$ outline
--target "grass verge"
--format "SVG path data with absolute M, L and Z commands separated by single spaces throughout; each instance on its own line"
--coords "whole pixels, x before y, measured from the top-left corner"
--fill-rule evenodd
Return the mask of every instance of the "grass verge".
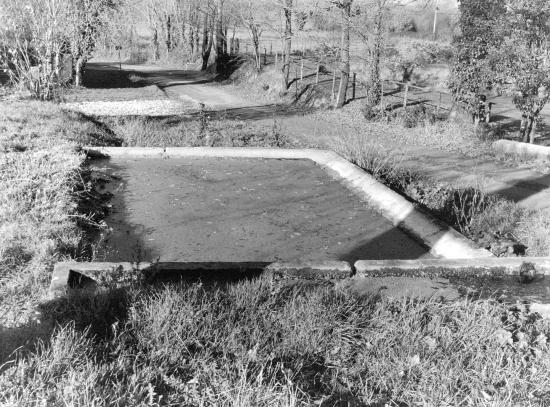
M 82 166 L 85 158 L 78 150 L 78 144 L 109 144 L 110 135 L 101 128 L 79 115 L 62 111 L 56 104 L 12 100 L 0 102 L 0 328 L 21 325 L 32 315 L 33 306 L 42 297 L 49 282 L 51 268 L 54 262 L 70 257 L 78 258 L 84 253 L 82 227 L 93 223 L 93 208 L 89 207 L 92 186 Z M 0 355 L 0 361 L 7 344 L 3 337 Z
M 262 279 L 223 286 L 205 286 L 199 283 L 106 293 L 99 297 L 79 296 L 55 305 L 59 326 L 48 344 L 42 344 L 35 353 L 14 362 L 0 378 L 0 402 L 17 406 L 33 405 L 40 399 L 51 405 L 64 404 L 75 406 L 101 405 L 270 406 L 497 405 L 502 406 L 543 405 L 550 395 L 550 356 L 548 352 L 549 324 L 522 307 L 509 307 L 489 301 L 381 300 L 371 297 L 355 297 L 345 291 L 324 287 L 280 287 Z

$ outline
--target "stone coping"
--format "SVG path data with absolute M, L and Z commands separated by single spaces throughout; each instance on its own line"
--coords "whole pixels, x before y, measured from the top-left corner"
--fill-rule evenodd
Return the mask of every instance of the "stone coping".
M 492 144 L 492 147 L 496 152 L 508 154 L 514 154 L 524 158 L 532 158 L 544 160 L 550 160 L 550 147 L 543 146 L 509 140 L 498 140 Z

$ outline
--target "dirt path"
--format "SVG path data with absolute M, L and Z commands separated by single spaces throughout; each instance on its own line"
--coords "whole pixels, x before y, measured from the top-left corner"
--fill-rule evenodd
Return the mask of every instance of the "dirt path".
M 156 85 L 167 94 L 171 98 L 186 100 L 192 100 L 198 103 L 204 103 L 208 109 L 218 110 L 230 108 L 249 107 L 256 104 L 228 92 L 221 87 L 210 85 L 215 81 L 212 75 L 204 72 L 187 70 L 178 70 L 147 65 L 126 65 L 122 64 L 122 70 L 129 72 L 133 72 L 136 77 L 147 83 Z

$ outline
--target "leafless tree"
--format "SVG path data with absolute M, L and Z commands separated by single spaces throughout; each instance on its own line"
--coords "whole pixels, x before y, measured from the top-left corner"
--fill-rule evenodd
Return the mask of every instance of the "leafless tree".
M 58 80 L 58 64 L 65 42 L 66 35 L 67 5 L 66 0 L 52 0 L 28 1 L 16 3 L 7 0 L 0 2 L 0 7 L 3 11 L 0 16 L 2 29 L 2 40 L 7 46 L 7 60 L 12 80 L 27 87 L 35 97 L 42 99 L 50 99 Z
M 43 0 L 12 2 L 8 0 L 2 0 L 2 15 L 5 41 L 10 44 L 12 76 L 16 81 L 28 85 L 35 96 L 45 100 L 51 98 L 54 88 L 60 84 L 60 74 L 63 54 L 71 53 L 73 62 L 73 80 L 76 86 L 80 86 L 82 82 L 82 70 L 94 49 L 99 32 L 105 21 L 105 11 L 116 6 L 114 0 Z

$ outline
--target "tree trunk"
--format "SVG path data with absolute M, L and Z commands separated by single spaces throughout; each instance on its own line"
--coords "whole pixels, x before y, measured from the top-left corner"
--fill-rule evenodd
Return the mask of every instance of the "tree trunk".
M 195 54 L 197 54 L 198 55 L 200 47 L 200 31 L 198 27 L 197 27 L 194 32 L 194 38 L 195 46 L 194 44 L 195 50 Z
M 160 46 L 158 38 L 158 32 L 156 28 L 154 28 L 153 31 L 153 37 L 152 41 L 153 49 L 153 59 L 156 63 L 160 58 Z
M 170 52 L 171 51 L 173 46 L 172 41 L 172 26 L 171 17 L 169 14 L 166 19 L 166 47 L 168 52 Z
M 205 13 L 204 18 L 203 34 L 202 55 L 202 65 L 201 70 L 204 71 L 208 68 L 208 64 L 210 57 L 213 41 L 213 30 L 209 30 L 209 22 L 208 15 Z
M 77 88 L 82 86 L 82 79 L 83 69 L 85 62 L 84 58 L 82 57 L 78 57 L 74 66 L 75 68 L 74 84 Z
M 380 7 L 377 11 L 375 18 L 375 25 L 374 42 L 369 63 L 366 104 L 372 107 L 379 104 L 382 96 L 382 87 L 380 71 L 381 54 L 383 49 L 383 42 L 384 38 L 383 25 L 384 10 Z
M 227 42 L 228 34 L 228 28 L 227 23 L 224 28 L 223 45 L 223 51 L 226 56 L 230 53 L 228 49 L 228 40 Z
M 255 67 L 256 71 L 260 71 L 262 67 L 261 62 L 260 39 L 260 34 L 257 26 L 253 20 L 248 22 L 248 26 L 252 42 L 254 56 L 255 62 Z
M 62 64 L 63 58 L 62 56 L 60 47 L 58 47 L 55 52 L 54 61 L 54 74 L 57 81 L 60 82 L 62 81 L 61 75 L 62 71 Z
M 534 144 L 536 136 L 536 128 L 537 126 L 536 119 L 537 118 L 533 117 L 531 119 L 530 117 L 530 122 L 529 141 L 530 144 Z
M 226 55 L 224 51 L 224 41 L 223 18 L 223 10 L 224 0 L 217 0 L 216 11 L 216 22 L 215 26 L 216 38 L 216 45 L 215 49 L 216 53 L 216 72 L 219 74 L 223 74 L 226 70 L 226 64 L 227 60 Z
M 351 8 L 352 0 L 346 0 L 342 5 L 342 28 L 341 51 L 341 73 L 339 90 L 336 105 L 337 108 L 342 108 L 346 101 L 346 99 L 350 70 L 350 38 L 351 16 Z
M 528 134 L 527 130 L 528 126 L 528 120 L 526 115 L 522 113 L 522 116 L 520 124 L 519 137 L 522 141 L 523 142 L 528 142 Z
M 239 52 L 236 49 L 235 45 L 236 27 L 236 23 L 233 27 L 232 36 L 230 46 L 230 55 L 235 55 Z
M 285 0 L 284 14 L 285 20 L 285 24 L 284 43 L 282 59 L 282 81 L 283 93 L 286 93 L 289 87 L 290 73 L 290 58 L 292 46 L 292 14 L 293 0 Z

